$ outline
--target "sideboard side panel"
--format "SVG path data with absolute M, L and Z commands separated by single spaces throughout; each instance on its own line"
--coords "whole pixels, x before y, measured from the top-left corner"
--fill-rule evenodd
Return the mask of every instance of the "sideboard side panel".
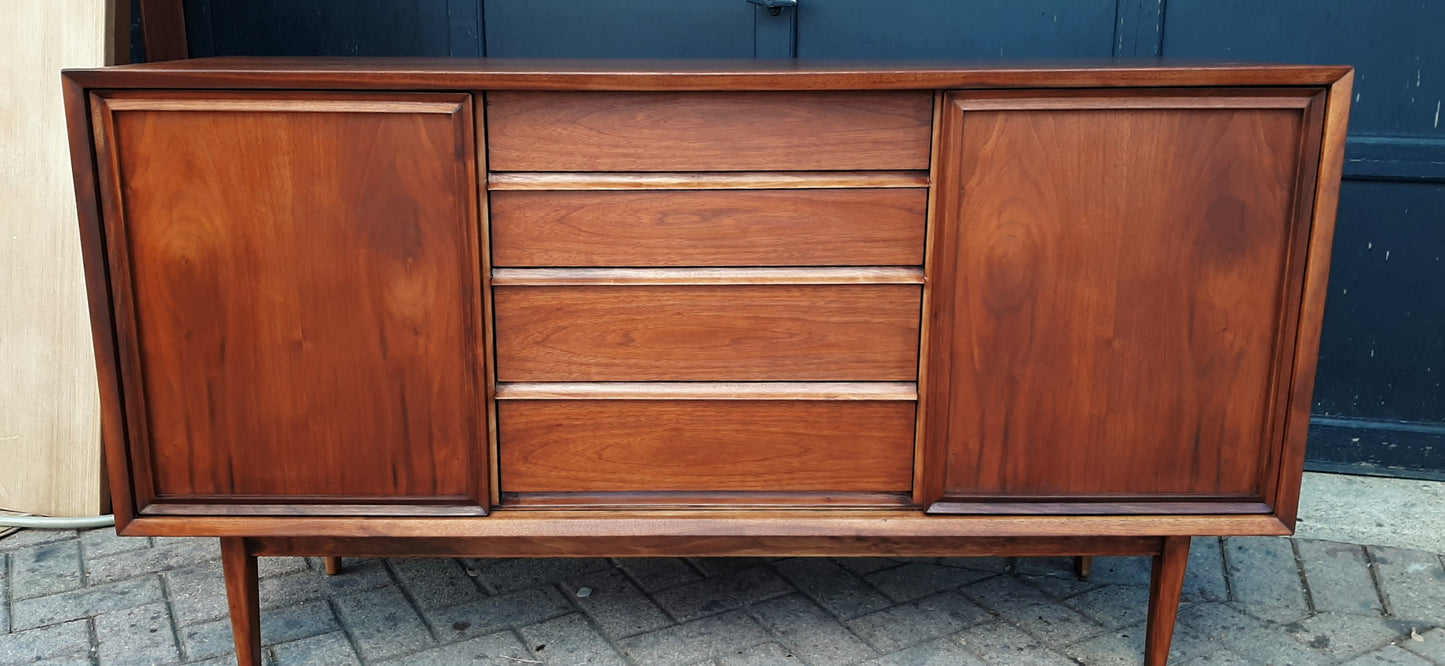
M 474 138 L 469 95 L 278 93 L 142 92 L 97 94 L 98 147 L 111 269 L 119 278 L 116 298 L 121 365 L 131 417 L 128 434 L 141 513 L 172 513 L 325 512 L 426 514 L 486 508 L 485 438 L 483 325 Z
M 112 311 L 111 280 L 108 273 L 103 234 L 99 179 L 95 157 L 89 98 L 87 91 L 66 72 L 61 77 L 77 206 L 79 233 L 86 279 L 89 316 L 96 365 L 101 414 L 101 435 L 106 472 L 104 492 L 109 494 L 117 529 L 124 529 L 135 515 L 131 480 L 125 472 L 129 456 L 126 447 L 122 398 L 116 354 L 115 329 Z
M 1278 477 L 1274 505 L 1277 518 L 1292 531 L 1295 527 L 1304 466 L 1312 400 L 1328 284 L 1349 117 L 1351 108 L 1354 75 L 1352 70 L 1330 86 L 1323 111 L 1321 137 L 1318 144 L 1316 182 L 1306 184 L 1315 190 L 1305 213 L 1312 219 L 1308 248 L 1300 248 L 1306 263 L 1301 307 L 1298 328 L 1298 343 L 1294 349 L 1294 365 L 1290 378 L 1287 413 L 1284 419 L 1284 447 L 1277 470 Z

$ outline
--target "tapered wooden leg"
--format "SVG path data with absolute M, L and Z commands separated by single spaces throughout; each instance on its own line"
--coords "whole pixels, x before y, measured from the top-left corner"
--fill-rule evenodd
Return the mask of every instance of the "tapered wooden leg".
M 238 666 L 261 666 L 262 662 L 257 563 L 257 558 L 247 552 L 244 538 L 238 537 L 221 538 L 221 549 L 230 614 L 236 649 Z
M 1190 541 L 1188 536 L 1178 537 L 1164 537 L 1161 553 L 1154 556 L 1153 561 L 1145 647 L 1145 666 L 1165 666 L 1169 654 L 1180 602 L 1187 564 Z
M 336 575 L 340 573 L 342 568 L 341 557 L 324 557 L 325 573 L 328 575 Z
M 1081 579 L 1087 579 L 1091 574 L 1093 556 L 1076 556 L 1074 560 L 1074 568 L 1076 576 Z

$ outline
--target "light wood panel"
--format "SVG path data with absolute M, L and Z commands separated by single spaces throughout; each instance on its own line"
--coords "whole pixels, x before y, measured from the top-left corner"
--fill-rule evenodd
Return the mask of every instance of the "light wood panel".
M 907 491 L 911 486 L 914 403 L 900 401 L 544 400 L 501 402 L 497 408 L 502 492 L 748 491 L 773 492 L 830 491 Z
M 772 172 L 684 172 L 664 173 L 642 172 L 584 172 L 562 173 L 536 172 L 492 172 L 487 176 L 488 190 L 503 191 L 646 190 L 676 190 L 822 189 L 873 188 L 917 188 L 929 186 L 928 173 L 924 171 L 845 171 L 837 172 L 815 171 L 776 171 Z
M 576 383 L 506 383 L 498 385 L 496 395 L 498 400 L 586 399 L 679 400 L 896 400 L 912 401 L 917 399 L 917 384 L 906 382 L 599 382 L 593 383 L 580 382 Z
M 921 269 L 908 267 L 784 267 L 766 268 L 745 267 L 739 268 L 503 268 L 493 269 L 492 284 L 498 286 L 697 285 L 853 285 L 876 284 L 922 284 L 925 278 Z
M 912 381 L 916 374 L 921 287 L 917 285 L 782 285 L 763 285 L 494 287 L 496 331 L 497 379 L 502 382 L 633 381 Z
M 488 168 L 498 171 L 714 171 L 927 169 L 933 93 L 926 90 L 897 92 L 840 91 L 832 92 L 732 92 L 698 93 L 660 92 L 491 92 L 487 94 Z
M 59 70 L 63 67 L 92 67 L 109 63 L 115 48 L 115 3 L 104 0 L 15 0 L 5 3 L 4 20 L 0 26 L 0 176 L 0 313 L 0 456 L 0 508 L 42 515 L 71 516 L 97 515 L 109 510 L 102 480 L 99 403 L 82 268 Z
M 922 265 L 927 189 L 821 189 L 815 190 L 681 191 L 575 191 L 569 192 L 497 191 L 490 194 L 493 259 L 496 266 L 815 266 Z

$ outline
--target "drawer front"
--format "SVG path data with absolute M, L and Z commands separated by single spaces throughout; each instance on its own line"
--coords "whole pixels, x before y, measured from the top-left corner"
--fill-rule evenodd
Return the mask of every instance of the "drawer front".
M 564 287 L 498 286 L 494 290 L 498 382 L 636 381 L 913 381 L 917 371 L 921 286 L 909 284 L 865 285 L 586 286 Z
M 933 97 L 930 91 L 864 92 L 495 92 L 487 94 L 488 167 L 494 171 L 739 171 L 796 170 L 887 170 L 928 168 Z
M 683 492 L 760 491 L 764 492 L 859 491 L 897 492 L 909 490 L 912 482 L 915 403 L 894 401 L 562 400 L 499 401 L 498 412 L 501 490 L 508 493 L 668 491 Z
M 494 266 L 780 266 L 921 265 L 923 256 L 927 189 L 865 189 L 651 191 L 494 191 L 490 201 Z

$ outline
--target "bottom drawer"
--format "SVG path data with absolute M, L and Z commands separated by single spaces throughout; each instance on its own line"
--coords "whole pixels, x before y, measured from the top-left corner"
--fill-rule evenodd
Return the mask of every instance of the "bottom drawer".
M 904 492 L 912 488 L 915 403 L 907 401 L 607 400 L 519 400 L 498 402 L 500 488 L 503 493 L 685 492 Z

